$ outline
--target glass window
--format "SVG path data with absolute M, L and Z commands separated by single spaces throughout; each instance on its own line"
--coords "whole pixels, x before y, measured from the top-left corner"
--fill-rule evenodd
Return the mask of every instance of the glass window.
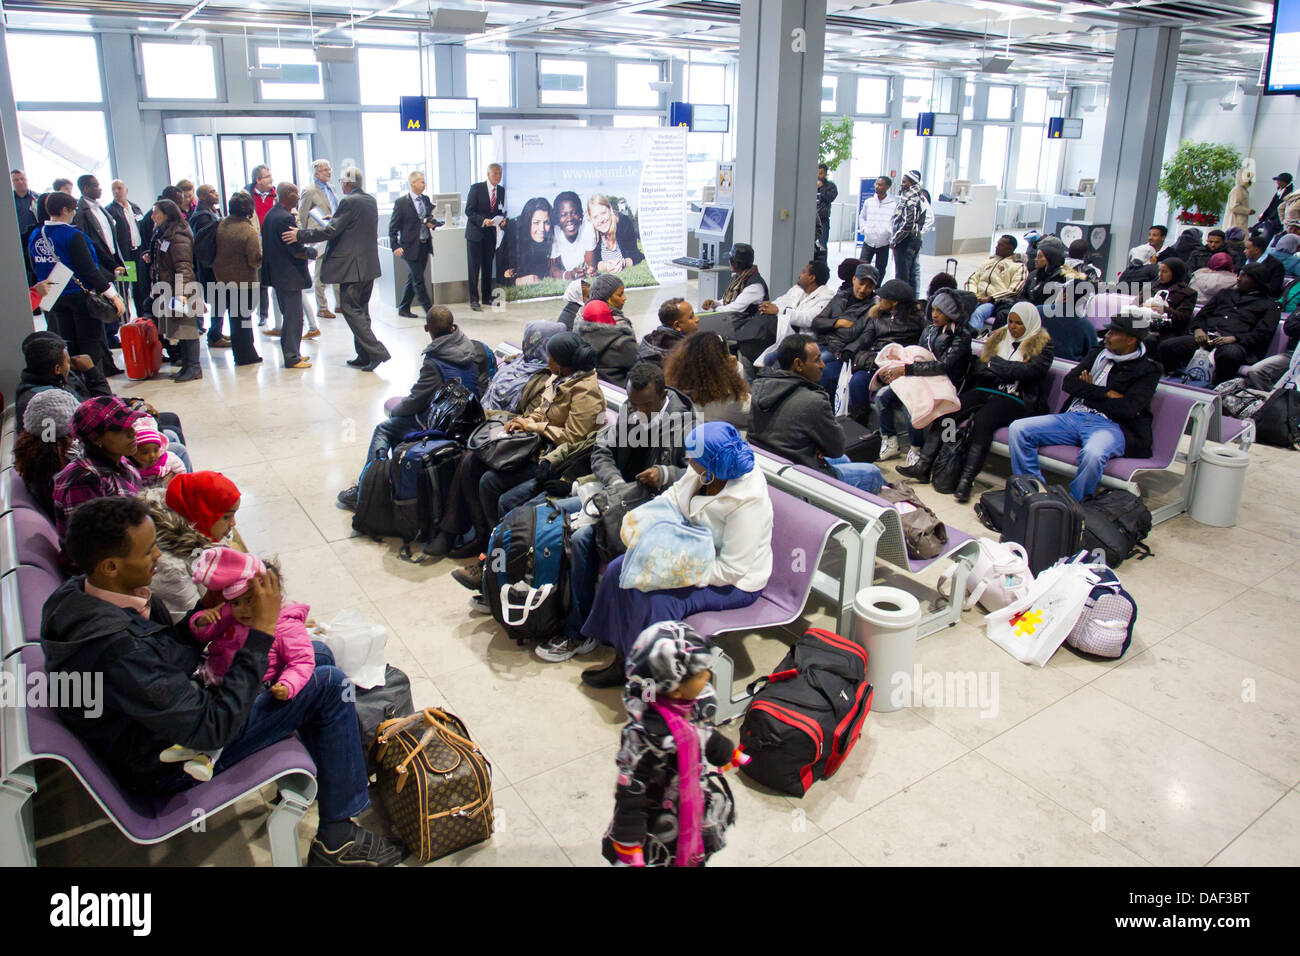
M 969 179 L 972 132 L 971 127 L 962 127 L 960 134 L 960 144 L 958 168 L 954 179 Z
M 1016 161 L 1015 188 L 1021 190 L 1038 191 L 1041 177 L 1040 163 L 1045 132 L 1045 128 L 1040 126 L 1025 126 L 1020 129 L 1020 138 Z
M 1045 122 L 1047 102 L 1047 90 L 1043 88 L 1030 87 L 1024 89 L 1024 122 L 1036 124 Z
M 400 95 L 417 95 L 421 88 L 420 65 L 420 54 L 418 50 L 389 48 L 359 47 L 357 59 L 361 104 L 397 106 Z
M 721 104 L 727 102 L 725 93 L 726 85 L 726 67 L 721 65 L 699 64 L 692 64 L 687 67 L 685 89 L 686 101 L 692 103 Z
M 616 114 L 613 118 L 613 127 L 625 128 L 657 127 L 662 125 L 662 118 L 658 116 L 649 114 Z
M 624 107 L 659 107 L 661 102 L 660 93 L 650 87 L 650 83 L 660 81 L 662 74 L 660 66 L 656 63 L 618 63 L 616 68 L 617 98 L 618 105 Z
M 539 102 L 543 105 L 560 105 L 587 104 L 586 82 L 587 74 L 587 66 L 586 61 L 551 59 L 538 59 L 539 73 Z
M 140 46 L 146 97 L 158 99 L 217 99 L 217 88 L 214 51 L 211 45 L 170 42 L 142 42 Z
M 488 165 L 501 162 L 501 157 L 496 156 L 494 151 L 493 136 L 489 134 L 475 135 L 475 182 L 481 182 L 485 180 Z
M 93 36 L 67 34 L 57 35 L 7 32 L 6 44 L 15 102 L 60 102 L 77 103 L 102 102 L 98 46 Z
M 967 80 L 964 84 L 962 116 L 962 120 L 972 120 L 974 117 L 974 97 L 975 85 L 973 81 Z
M 512 57 L 507 53 L 470 53 L 466 52 L 467 95 L 477 99 L 479 108 L 507 108 L 513 106 Z
M 424 172 L 426 177 L 426 192 L 438 192 L 438 174 L 436 164 L 427 164 L 427 150 L 436 155 L 436 133 L 407 132 L 402 129 L 396 112 L 368 112 L 362 114 L 363 152 L 362 167 L 367 187 L 376 198 L 380 211 L 391 211 L 394 200 L 408 190 L 410 173 L 417 170 Z
M 17 115 L 24 167 L 31 188 L 38 193 L 48 190 L 55 178 L 76 178 L 83 174 L 93 174 L 104 184 L 110 183 L 112 177 L 104 113 L 99 111 L 19 111 Z
M 837 80 L 836 76 L 828 75 L 824 75 L 822 83 L 821 112 L 834 112 L 836 108 Z
M 921 137 L 916 135 L 914 130 L 905 130 L 902 134 L 904 141 L 900 168 L 899 172 L 900 176 L 908 170 L 915 169 L 919 170 L 924 167 L 925 145 L 928 137 Z M 935 191 L 931 188 L 930 193 L 934 195 Z
M 857 81 L 857 95 L 856 112 L 860 114 L 883 115 L 889 113 L 889 104 L 890 82 L 888 77 L 874 78 L 860 77 Z
M 885 137 L 888 124 L 879 122 L 858 121 L 853 124 L 853 135 L 850 165 L 851 187 L 845 188 L 856 190 L 860 180 L 864 178 L 873 179 L 882 174 L 888 174 L 885 153 Z
M 993 120 L 1009 120 L 1013 118 L 1015 88 L 1010 86 L 999 86 L 989 86 L 987 106 L 987 118 Z
M 1006 187 L 1004 183 L 1010 128 L 1006 126 L 984 126 L 982 146 L 980 156 L 980 182 L 987 184 L 991 184 L 1000 189 Z
M 714 184 L 717 163 L 722 161 L 726 134 L 699 132 L 688 132 L 687 137 L 687 192 L 690 197 L 700 198 L 703 186 Z
M 319 100 L 324 98 L 324 94 L 319 65 L 311 48 L 303 47 L 258 47 L 258 64 L 262 67 L 285 65 L 285 79 L 277 81 L 260 80 L 260 95 L 263 100 Z
M 921 111 L 928 111 L 932 90 L 933 82 L 931 78 L 905 78 L 903 85 L 903 98 L 902 115 L 904 119 L 915 119 Z

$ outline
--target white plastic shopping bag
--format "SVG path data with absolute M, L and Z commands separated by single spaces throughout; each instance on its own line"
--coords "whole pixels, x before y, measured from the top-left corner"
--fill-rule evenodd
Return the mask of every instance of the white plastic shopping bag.
M 843 363 L 836 386 L 834 411 L 837 416 L 842 416 L 848 414 L 849 408 L 849 383 L 853 374 L 851 358 Z
M 387 631 L 384 626 L 368 622 L 357 609 L 341 611 L 330 624 L 317 626 L 312 635 L 314 639 L 321 641 L 333 654 L 337 665 L 357 687 L 367 689 L 384 685 L 386 658 L 385 652 Z
M 1028 595 L 1000 610 L 988 614 L 985 619 L 988 637 L 1019 661 L 1044 666 L 1070 633 L 1080 616 L 1095 581 L 1089 569 L 1085 565 L 1065 564 L 1050 567 L 1041 572 L 1031 585 Z

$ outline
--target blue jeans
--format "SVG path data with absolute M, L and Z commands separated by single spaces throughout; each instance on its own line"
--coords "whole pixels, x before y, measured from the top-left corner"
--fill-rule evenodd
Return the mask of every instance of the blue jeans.
M 341 821 L 358 815 L 369 805 L 368 784 L 359 726 L 353 701 L 354 691 L 344 673 L 332 664 L 332 657 L 323 645 L 313 642 L 318 664 L 307 684 L 288 701 L 278 701 L 268 691 L 261 694 L 253 704 L 247 721 L 239 736 L 224 748 L 214 769 L 218 774 L 240 760 L 297 732 L 317 766 L 319 820 L 324 823 Z M 177 766 L 177 777 L 162 788 L 167 793 L 181 792 L 199 783 Z
M 852 376 L 849 383 L 849 403 L 851 408 L 867 410 L 872 404 L 869 386 L 874 374 L 874 369 L 855 372 Z
M 517 507 L 536 499 L 536 503 L 543 501 L 545 497 L 535 480 L 530 479 L 512 488 L 501 495 L 498 505 L 499 514 L 503 517 L 508 514 Z M 564 503 L 571 500 L 575 503 L 572 510 L 576 510 L 579 499 L 564 499 Z
M 994 314 L 995 306 L 993 302 L 979 304 L 973 311 L 969 323 L 976 335 L 982 333 L 989 318 Z
M 916 291 L 919 287 L 919 254 L 922 241 L 919 235 L 904 240 L 894 249 L 895 267 L 895 277 L 907 283 Z
M 827 393 L 833 399 L 843 363 L 834 353 L 823 350 L 821 357 L 825 365 L 820 384 Z
M 399 443 L 404 435 L 421 429 L 420 424 L 414 415 L 400 415 L 390 417 L 375 427 L 367 453 L 367 461 L 385 455 L 391 447 Z
M 860 490 L 873 494 L 878 493 L 884 484 L 883 474 L 877 466 L 871 463 L 853 462 L 846 456 L 825 459 L 840 480 Z
M 875 405 L 879 418 L 880 433 L 884 437 L 894 437 L 897 433 L 894 416 L 897 412 L 909 430 L 911 446 L 919 449 L 924 442 L 925 436 L 924 430 L 911 427 L 910 415 L 906 407 L 888 385 L 877 392 Z
M 1122 455 L 1125 449 L 1124 434 L 1118 425 L 1101 414 L 1082 411 L 1068 411 L 1060 414 L 1019 419 L 1011 424 L 1009 437 L 1012 473 L 1042 478 L 1038 461 L 1037 448 L 1044 445 L 1067 445 L 1081 448 L 1076 476 L 1069 486 L 1070 493 L 1079 502 L 1094 492 L 1100 481 L 1106 464 L 1111 458 Z

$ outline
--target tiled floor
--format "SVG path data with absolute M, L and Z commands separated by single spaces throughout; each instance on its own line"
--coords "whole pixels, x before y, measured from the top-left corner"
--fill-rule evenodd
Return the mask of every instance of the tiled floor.
M 718 865 L 990 864 L 1221 865 L 1300 863 L 1300 517 L 1300 455 L 1256 446 L 1238 527 L 1214 530 L 1182 517 L 1159 526 L 1148 540 L 1156 556 L 1124 565 L 1119 574 L 1141 608 L 1134 644 L 1122 662 L 1088 661 L 1064 647 L 1043 670 L 1019 665 L 984 637 L 979 613 L 917 645 L 917 661 L 925 671 L 976 672 L 998 680 L 997 708 L 924 706 L 868 717 L 860 744 L 841 772 L 797 801 L 733 778 L 739 816 Z M 596 657 L 548 666 L 518 648 L 487 619 L 468 615 L 466 592 L 449 578 L 454 561 L 421 568 L 398 560 L 395 546 L 351 536 L 350 515 L 334 506 L 334 494 L 353 480 L 385 397 L 403 392 L 414 378 L 425 337 L 418 320 L 399 319 L 390 304 L 375 304 L 376 329 L 395 356 L 374 375 L 344 367 L 352 352 L 343 319 L 322 321 L 323 335 L 304 349 L 316 364 L 305 373 L 282 370 L 274 339 L 260 339 L 265 365 L 235 370 L 228 352 L 205 360 L 205 379 L 182 386 L 159 380 L 129 389 L 182 416 L 196 466 L 224 471 L 244 492 L 238 527 L 251 548 L 283 558 L 289 595 L 310 603 L 318 619 L 352 607 L 389 626 L 389 659 L 411 675 L 416 705 L 442 705 L 463 717 L 494 764 L 498 831 L 491 842 L 440 861 L 438 865 L 602 865 L 598 845 L 612 805 L 613 761 L 623 717 L 617 691 L 592 692 L 577 677 Z M 39 848 L 43 863 L 266 865 L 265 799 L 255 798 L 217 817 L 206 833 L 184 835 L 156 848 L 135 847 L 108 826 L 74 781 L 56 773 L 37 794 L 41 831 L 92 823 L 91 828 Z M 558 312 L 552 302 L 508 306 L 504 313 L 456 311 L 467 333 L 491 343 L 517 335 L 526 321 Z M 768 671 L 783 654 L 794 631 L 727 639 L 741 678 Z M 642 334 L 653 325 L 656 304 L 671 295 L 695 296 L 692 286 L 630 292 L 627 310 Z M 923 486 L 919 491 L 944 520 L 972 534 L 981 530 L 970 509 Z M 803 621 L 830 622 L 826 612 L 811 606 Z M 966 256 L 960 270 L 964 277 L 983 256 Z M 926 259 L 926 277 L 943 262 Z

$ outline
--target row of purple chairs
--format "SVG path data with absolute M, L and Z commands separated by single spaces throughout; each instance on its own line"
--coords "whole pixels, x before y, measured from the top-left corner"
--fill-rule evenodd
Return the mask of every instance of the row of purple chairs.
M 0 632 L 3 645 L 0 659 L 5 685 L 22 691 L 5 697 L 0 716 L 0 865 L 36 865 L 31 797 L 36 793 L 36 762 L 50 760 L 66 765 L 121 833 L 138 844 L 157 844 L 187 830 L 198 830 L 207 819 L 241 799 L 275 783 L 281 798 L 268 817 L 267 826 L 273 865 L 299 866 L 301 859 L 297 836 L 298 825 L 317 794 L 316 766 L 296 735 L 257 752 L 195 788 L 167 798 L 145 797 L 122 788 L 104 763 L 70 730 L 46 700 L 28 699 L 28 687 L 53 686 L 44 674 L 44 659 L 39 644 L 41 613 L 46 599 L 64 580 L 57 537 L 51 523 L 28 493 L 13 467 L 0 472 Z M 5 463 L 12 461 L 12 436 L 7 429 L 0 452 Z

